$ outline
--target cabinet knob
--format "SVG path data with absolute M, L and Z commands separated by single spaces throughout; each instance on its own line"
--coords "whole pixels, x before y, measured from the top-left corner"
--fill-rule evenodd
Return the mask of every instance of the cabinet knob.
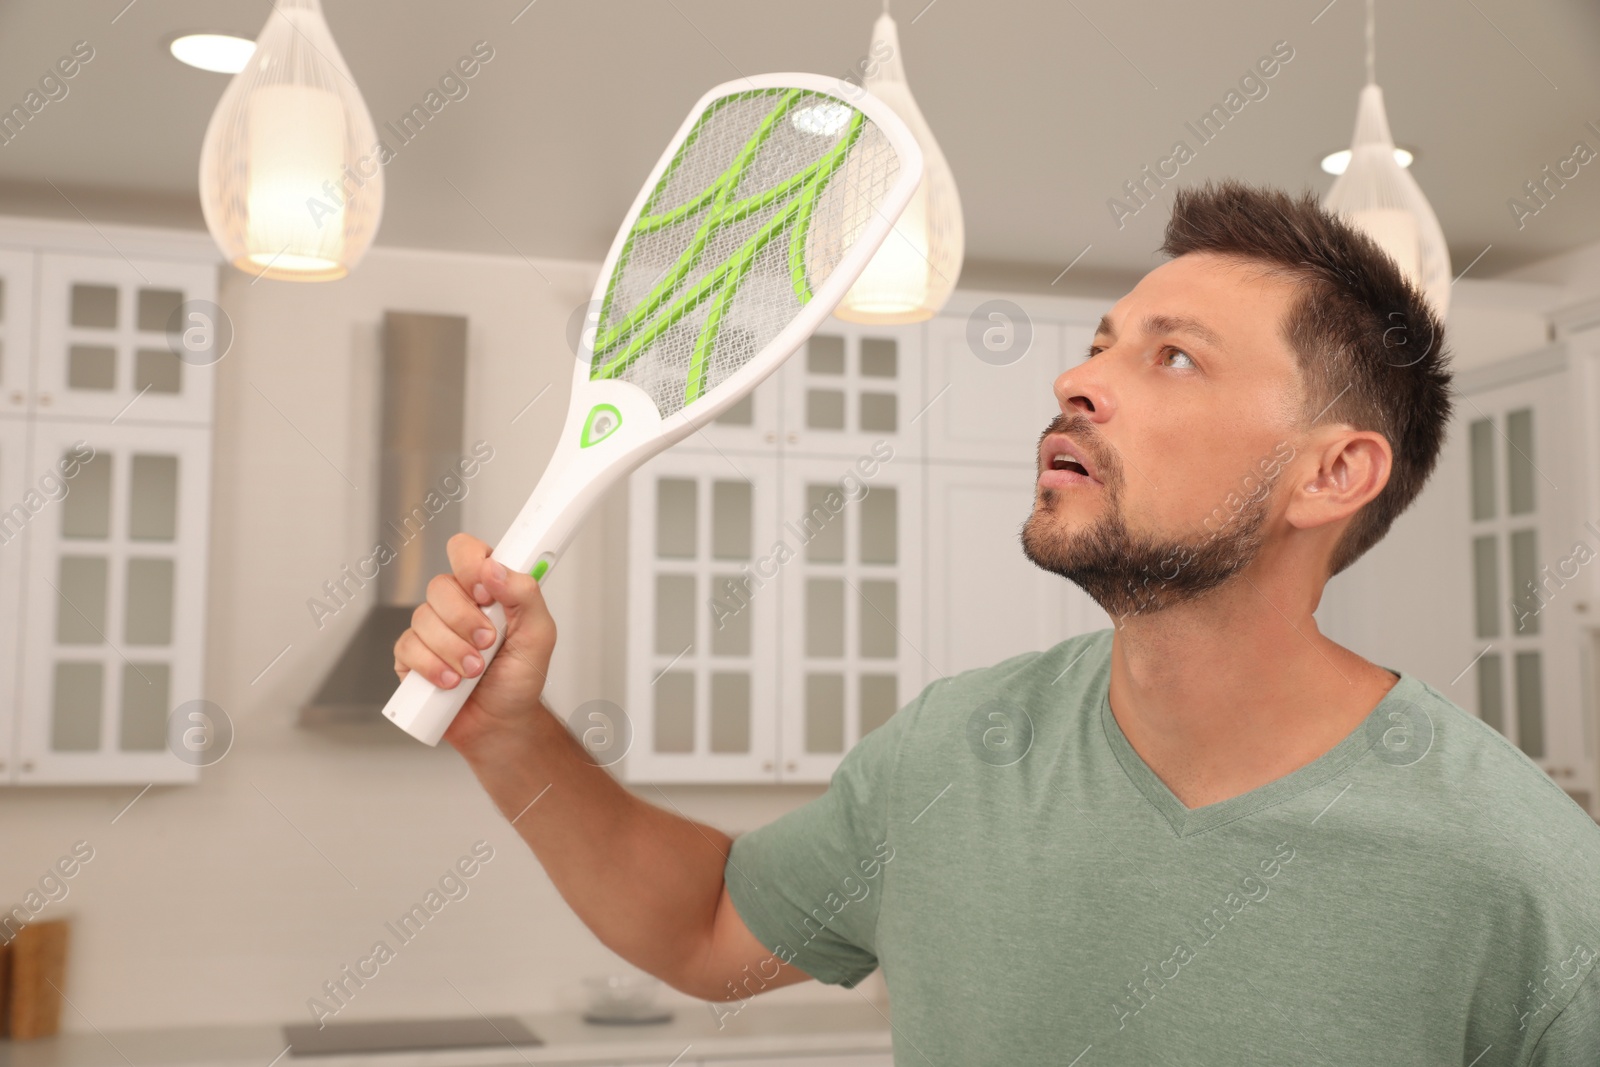
M 786 436 L 788 443 L 795 443 L 797 440 L 797 434 L 790 431 Z
M 792 772 L 797 770 L 797 765 L 796 761 L 791 760 L 786 762 L 785 769 Z
M 21 404 L 24 400 L 24 394 L 19 390 L 12 392 L 10 400 L 14 403 Z
M 46 393 L 41 393 L 39 399 L 39 404 L 42 406 L 48 406 L 51 404 L 52 398 L 50 394 Z
M 769 760 L 763 762 L 762 767 L 763 771 L 769 772 L 773 770 L 773 762 Z
M 21 770 L 24 772 L 30 772 L 34 770 L 34 761 L 30 759 L 24 759 L 21 764 Z
M 772 443 L 776 441 L 776 434 L 773 432 L 767 432 L 765 435 L 765 439 L 768 443 Z

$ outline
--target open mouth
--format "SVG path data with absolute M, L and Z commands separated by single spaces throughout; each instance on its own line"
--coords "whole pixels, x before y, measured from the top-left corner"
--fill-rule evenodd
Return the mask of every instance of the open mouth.
M 1089 478 L 1088 470 L 1080 463 L 1065 454 L 1057 454 L 1052 461 L 1052 469 L 1059 470 L 1071 471 Z

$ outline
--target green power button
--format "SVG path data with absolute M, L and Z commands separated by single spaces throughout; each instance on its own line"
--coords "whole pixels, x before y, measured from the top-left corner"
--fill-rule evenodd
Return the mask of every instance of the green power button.
M 549 561 L 541 558 L 534 566 L 530 574 L 536 581 L 542 578 L 544 574 L 548 571 Z

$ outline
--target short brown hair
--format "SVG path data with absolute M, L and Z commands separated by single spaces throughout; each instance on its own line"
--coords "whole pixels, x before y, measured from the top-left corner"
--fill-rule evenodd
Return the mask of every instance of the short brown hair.
M 1419 289 L 1408 282 L 1396 262 L 1367 235 L 1321 206 L 1309 190 L 1296 200 L 1283 191 L 1227 180 L 1178 190 L 1160 251 L 1175 257 L 1191 253 L 1213 253 L 1255 262 L 1268 272 L 1297 280 L 1301 286 L 1281 326 L 1283 338 L 1296 356 L 1305 392 L 1301 415 L 1307 425 L 1321 417 L 1382 433 L 1394 453 L 1389 479 L 1379 494 L 1356 513 L 1329 557 L 1328 578 L 1340 573 L 1380 540 L 1419 493 L 1435 467 L 1452 414 L 1451 377 L 1442 321 Z

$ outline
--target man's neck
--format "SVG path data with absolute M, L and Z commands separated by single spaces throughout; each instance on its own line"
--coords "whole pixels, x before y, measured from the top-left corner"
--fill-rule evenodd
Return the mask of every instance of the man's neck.
M 1159 612 L 1120 619 L 1113 640 L 1109 697 L 1114 717 L 1135 751 L 1188 809 L 1200 808 L 1251 791 L 1316 760 L 1353 732 L 1398 680 L 1396 676 L 1321 635 L 1312 614 L 1316 604 L 1268 603 L 1270 593 L 1245 582 L 1233 582 L 1209 596 Z

